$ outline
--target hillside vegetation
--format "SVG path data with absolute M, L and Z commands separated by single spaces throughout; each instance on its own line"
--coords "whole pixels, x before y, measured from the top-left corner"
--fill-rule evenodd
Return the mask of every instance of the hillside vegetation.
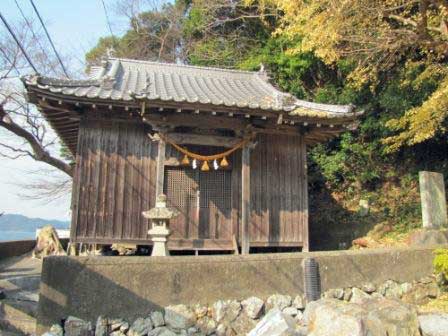
M 354 239 L 368 235 L 369 245 L 405 244 L 407 234 L 421 225 L 418 186 L 418 170 L 440 171 L 448 177 L 448 148 L 446 131 L 448 110 L 448 30 L 447 22 L 448 5 L 442 1 L 377 1 L 355 0 L 344 1 L 258 0 L 235 1 L 221 0 L 178 0 L 155 10 L 131 15 L 129 29 L 123 37 L 104 37 L 86 56 L 89 66 L 98 63 L 112 48 L 115 56 L 254 70 L 258 70 L 262 63 L 269 72 L 273 83 L 300 98 L 324 103 L 353 104 L 365 111 L 357 129 L 327 143 L 309 148 L 310 214 L 312 247 L 321 249 L 348 248 Z M 370 212 L 364 216 L 359 213 L 359 199 L 369 200 Z

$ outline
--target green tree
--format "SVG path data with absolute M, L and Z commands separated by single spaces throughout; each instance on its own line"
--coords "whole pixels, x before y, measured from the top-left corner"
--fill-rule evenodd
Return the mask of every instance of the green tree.
M 406 62 L 422 62 L 427 66 L 422 80 L 438 77 L 438 84 L 430 95 L 418 106 L 414 106 L 387 124 L 392 130 L 400 132 L 385 139 L 391 152 L 405 145 L 412 145 L 423 142 L 446 132 L 446 118 L 448 114 L 448 81 L 446 61 L 448 54 L 448 2 L 441 0 L 351 0 L 345 1 L 265 0 L 255 1 L 266 6 L 276 6 L 282 13 L 276 33 L 297 42 L 287 52 L 294 54 L 300 54 L 311 51 L 328 65 L 337 65 L 340 60 L 351 62 L 354 66 L 348 77 L 355 86 L 369 85 L 372 90 L 377 90 L 379 85 L 383 85 L 381 78 L 384 74 L 402 67 Z M 246 0 L 249 5 L 255 0 Z

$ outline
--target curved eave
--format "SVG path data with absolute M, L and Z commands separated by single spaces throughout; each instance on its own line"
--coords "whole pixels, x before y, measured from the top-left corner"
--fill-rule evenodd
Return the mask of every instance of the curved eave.
M 33 92 L 39 95 L 46 96 L 56 100 L 60 99 L 69 102 L 74 103 L 79 102 L 87 104 L 123 106 L 134 108 L 139 108 L 142 101 L 146 101 L 151 105 L 159 107 L 191 109 L 207 110 L 214 111 L 236 112 L 240 111 L 247 112 L 257 112 L 265 113 L 273 117 L 282 114 L 286 117 L 290 117 L 305 120 L 309 119 L 314 121 L 319 120 L 326 122 L 332 121 L 337 122 L 350 122 L 356 119 L 364 112 L 360 111 L 335 112 L 334 109 L 338 105 L 316 104 L 318 108 L 314 107 L 311 102 L 309 107 L 288 106 L 281 109 L 276 109 L 271 106 L 260 106 L 256 104 L 249 104 L 227 105 L 209 101 L 181 101 L 173 99 L 162 99 L 154 97 L 153 98 L 142 95 L 136 95 L 132 98 L 118 99 L 120 98 L 102 98 L 95 96 L 67 94 L 60 90 L 50 89 L 44 86 L 27 84 L 28 93 Z
M 67 112 L 41 107 L 39 109 L 52 128 L 62 141 L 67 147 L 74 156 L 77 150 L 78 137 L 79 127 L 79 120 L 73 119 L 71 115 Z
M 84 87 L 77 89 L 70 87 L 55 87 L 39 84 L 31 84 L 27 83 L 27 88 L 31 88 L 45 94 L 52 95 L 56 95 L 67 100 L 77 101 L 86 100 L 101 104 L 120 103 L 123 105 L 138 105 L 141 101 L 145 101 L 159 105 L 162 104 L 200 106 L 211 109 L 230 109 L 237 110 L 241 109 L 265 111 L 279 113 L 288 113 L 294 110 L 295 106 L 285 106 L 280 108 L 270 103 L 262 104 L 250 102 L 225 102 L 221 100 L 206 99 L 197 97 L 191 98 L 183 97 L 163 96 L 143 94 L 136 94 L 132 92 L 125 94 L 121 94 L 120 91 L 103 89 L 100 87 Z
M 81 80 L 77 81 L 45 78 L 42 82 L 41 77 L 22 78 L 27 90 L 30 102 L 36 104 L 51 126 L 73 154 L 76 153 L 79 124 L 79 118 L 74 117 L 76 106 L 87 108 L 103 107 L 117 111 L 139 110 L 143 102 L 147 102 L 147 107 L 158 107 L 162 109 L 169 109 L 197 111 L 230 115 L 243 114 L 245 118 L 266 119 L 279 126 L 292 125 L 308 128 L 312 126 L 317 128 L 312 132 L 305 135 L 308 139 L 308 143 L 322 142 L 332 138 L 349 128 L 364 111 L 356 111 L 354 105 L 335 105 L 314 103 L 301 100 L 283 93 L 271 86 L 272 90 L 277 90 L 277 95 L 286 95 L 288 105 L 276 109 L 274 105 L 266 104 L 262 105 L 253 103 L 241 104 L 226 104 L 221 101 L 176 99 L 172 97 L 158 97 L 147 94 L 135 94 L 130 92 L 125 96 L 114 94 L 112 89 L 102 89 L 99 80 Z M 53 105 L 45 103 L 45 99 L 52 101 Z M 64 109 L 61 104 L 73 107 Z M 325 132 L 324 127 L 331 128 Z
M 75 80 L 60 79 L 38 76 L 26 77 L 22 79 L 26 87 L 37 89 L 44 93 L 64 96 L 65 99 L 76 100 L 91 100 L 95 103 L 105 103 L 137 104 L 142 100 L 157 104 L 172 104 L 196 106 L 202 106 L 203 108 L 220 109 L 246 110 L 271 112 L 279 114 L 286 113 L 290 116 L 308 117 L 325 119 L 338 118 L 353 118 L 354 105 L 335 105 L 310 102 L 298 99 L 287 93 L 282 92 L 264 79 L 257 73 L 253 73 L 253 79 L 256 84 L 267 96 L 258 97 L 262 101 L 251 100 L 249 96 L 245 101 L 233 101 L 229 99 L 219 99 L 215 96 L 202 96 L 175 94 L 170 94 L 169 89 L 161 95 L 151 92 L 135 92 L 131 90 L 119 90 L 114 88 L 114 78 L 106 76 L 101 79 Z
M 343 112 L 342 113 L 338 112 L 332 112 L 319 109 L 314 109 L 308 108 L 306 109 L 302 108 L 298 108 L 289 113 L 290 116 L 308 118 L 315 118 L 325 120 L 346 120 L 347 122 L 355 120 L 359 117 L 364 114 L 364 111 L 360 110 L 359 111 Z

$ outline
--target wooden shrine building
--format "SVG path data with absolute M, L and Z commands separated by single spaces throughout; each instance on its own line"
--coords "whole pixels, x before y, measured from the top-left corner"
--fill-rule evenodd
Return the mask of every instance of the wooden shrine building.
M 103 244 L 126 243 L 150 246 L 151 242 L 147 234 L 149 224 L 141 212 L 154 207 L 156 195 L 166 193 L 170 206 L 176 207 L 181 214 L 169 225 L 173 232 L 168 245 L 172 250 L 232 250 L 237 243 L 246 254 L 250 247 L 299 247 L 308 251 L 308 206 L 306 160 L 306 146 L 329 139 L 350 127 L 359 114 L 352 105 L 341 106 L 312 103 L 298 99 L 275 88 L 264 71 L 253 72 L 121 59 L 110 59 L 99 67 L 93 67 L 87 80 L 72 80 L 33 76 L 24 79 L 30 101 L 37 106 L 76 159 L 75 175 L 73 180 L 71 242 Z

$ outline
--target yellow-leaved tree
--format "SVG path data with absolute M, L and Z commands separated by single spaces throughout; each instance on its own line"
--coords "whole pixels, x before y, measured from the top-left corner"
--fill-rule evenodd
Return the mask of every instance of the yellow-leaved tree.
M 275 33 L 288 37 L 292 41 L 300 41 L 287 52 L 294 53 L 312 51 L 325 62 L 330 65 L 342 60 L 350 60 L 354 65 L 349 77 L 353 86 L 359 86 L 369 84 L 373 90 L 377 84 L 378 76 L 407 61 L 417 61 L 425 64 L 426 70 L 422 76 L 436 76 L 440 78 L 438 87 L 420 106 L 410 109 L 402 116 L 388 122 L 387 126 L 396 131 L 397 135 L 386 138 L 385 143 L 389 144 L 389 150 L 395 150 L 404 145 L 410 145 L 425 141 L 445 131 L 444 124 L 448 114 L 448 68 L 446 63 L 448 56 L 448 0 L 265 0 L 245 0 L 249 3 L 257 2 L 263 7 L 276 7 L 280 13 L 280 26 Z

